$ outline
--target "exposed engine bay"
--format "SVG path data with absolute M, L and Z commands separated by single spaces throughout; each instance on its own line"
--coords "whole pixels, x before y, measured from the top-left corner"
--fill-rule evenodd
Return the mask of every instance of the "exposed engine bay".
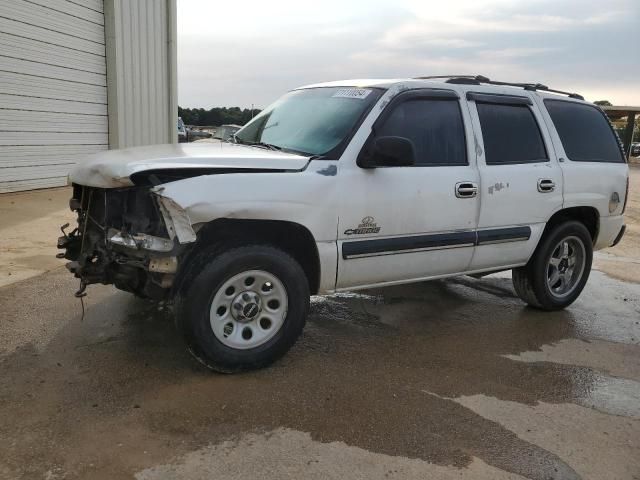
M 96 283 L 113 284 L 118 288 L 145 297 L 161 299 L 166 297 L 172 285 L 178 263 L 178 257 L 188 246 L 179 242 L 175 233 L 170 213 L 160 197 L 152 192 L 150 186 L 139 186 L 105 189 L 74 184 L 70 208 L 77 213 L 77 227 L 69 233 L 65 233 L 66 224 L 62 230 L 64 235 L 58 239 L 58 248 L 66 250 L 58 256 L 70 260 L 66 266 L 81 282 L 80 295 L 87 285 Z

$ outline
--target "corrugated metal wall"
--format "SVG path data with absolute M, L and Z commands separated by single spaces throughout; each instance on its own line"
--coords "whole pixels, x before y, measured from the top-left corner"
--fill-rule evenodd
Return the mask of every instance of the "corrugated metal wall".
M 175 0 L 105 0 L 105 13 L 106 23 L 110 145 L 115 148 L 161 143 L 172 143 L 177 141 L 177 121 L 175 29 Z
M 106 149 L 177 141 L 176 44 L 176 0 L 0 0 L 0 192 L 23 190 L 64 185 L 71 166 L 94 152 Z
M 89 153 L 108 148 L 108 125 L 103 0 L 1 0 L 0 5 L 0 192 L 64 185 L 70 166 Z

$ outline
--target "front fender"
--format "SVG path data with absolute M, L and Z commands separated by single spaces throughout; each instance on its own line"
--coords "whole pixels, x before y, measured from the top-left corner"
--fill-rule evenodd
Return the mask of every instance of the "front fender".
M 308 168 L 301 172 L 234 173 L 207 175 L 180 180 L 154 187 L 153 192 L 160 197 L 163 203 L 171 202 L 184 212 L 184 216 L 195 230 L 199 225 L 223 218 L 236 219 L 279 220 L 297 223 L 304 226 L 310 231 L 317 242 L 335 241 L 337 224 L 337 163 L 323 160 L 312 162 Z

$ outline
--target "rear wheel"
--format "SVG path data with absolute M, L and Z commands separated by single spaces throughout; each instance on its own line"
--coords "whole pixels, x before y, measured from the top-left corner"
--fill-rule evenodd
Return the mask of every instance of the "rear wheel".
M 513 270 L 512 276 L 514 288 L 519 297 L 531 306 L 546 310 L 558 310 L 566 307 L 575 301 L 583 289 L 589 277 L 592 261 L 592 240 L 588 230 L 582 223 L 575 221 L 569 221 L 553 228 L 549 233 L 544 236 L 527 265 Z
M 202 363 L 211 369 L 227 373 L 264 367 L 284 355 L 295 342 L 304 326 L 309 306 L 309 291 L 308 282 L 300 265 L 286 253 L 270 246 L 255 245 L 236 248 L 220 253 L 213 251 L 204 252 L 193 260 L 197 266 L 185 281 L 177 303 L 177 322 L 184 334 L 190 352 Z

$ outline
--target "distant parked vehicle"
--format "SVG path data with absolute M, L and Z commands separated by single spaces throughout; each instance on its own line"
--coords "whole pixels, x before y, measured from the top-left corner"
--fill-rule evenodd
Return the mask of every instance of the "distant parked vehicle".
M 631 156 L 637 157 L 640 156 L 640 142 L 635 142 L 637 143 L 632 143 L 631 148 Z
M 206 131 L 193 128 L 190 128 L 188 137 L 190 142 L 205 138 L 211 138 L 213 133 Z
M 239 125 L 230 124 L 226 125 L 223 125 L 216 129 L 214 136 L 214 138 L 218 138 L 222 141 L 230 141 L 233 137 L 236 132 L 243 127 Z
M 178 117 L 177 130 L 178 128 L 178 142 L 180 143 L 184 143 L 188 142 L 188 133 L 184 123 L 181 117 Z

